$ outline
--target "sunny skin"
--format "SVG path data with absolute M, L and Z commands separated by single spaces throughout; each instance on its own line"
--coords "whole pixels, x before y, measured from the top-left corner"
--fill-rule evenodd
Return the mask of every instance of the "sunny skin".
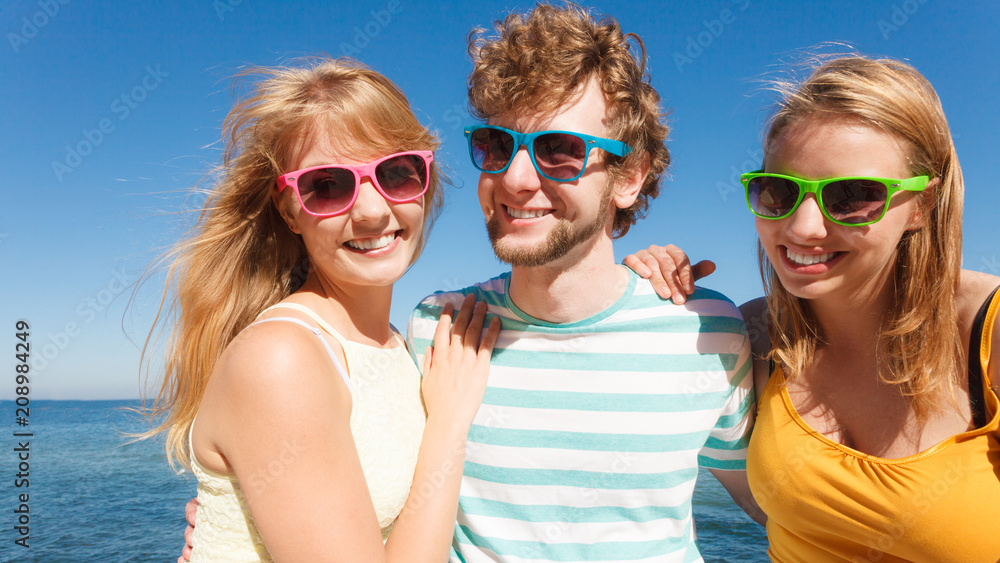
M 409 498 L 397 519 L 390 540 L 384 545 L 350 427 L 351 395 L 321 343 L 311 333 L 292 323 L 266 323 L 246 329 L 226 348 L 208 383 L 193 432 L 194 453 L 205 467 L 221 474 L 234 474 L 243 483 L 250 483 L 254 475 L 268 475 L 268 465 L 295 445 L 294 459 L 283 467 L 282 475 L 263 487 L 243 486 L 253 518 L 272 556 L 278 561 L 441 561 L 447 558 L 452 536 L 467 433 L 483 396 L 491 351 L 500 327 L 494 321 L 480 343 L 486 307 L 468 300 L 457 317 L 450 308 L 442 315 L 431 353 L 425 363 L 422 391 L 428 416 L 418 456 L 412 491 L 430 485 L 436 493 L 418 501 Z M 291 190 L 272 196 L 289 228 L 303 237 L 312 266 L 304 286 L 284 301 L 311 307 L 350 340 L 385 349 L 399 345 L 388 326 L 392 285 L 405 271 L 418 247 L 423 221 L 423 202 L 394 203 L 384 200 L 368 179 L 363 178 L 356 204 L 343 215 L 321 218 L 305 213 Z M 325 134 L 309 136 L 313 140 L 296 162 L 296 169 L 327 163 L 360 164 L 364 162 L 342 155 Z M 287 309 L 262 316 L 293 316 L 314 325 L 306 315 Z M 326 339 L 345 366 L 344 351 L 333 338 Z
M 879 320 L 891 295 L 891 277 L 896 258 L 896 246 L 905 231 L 922 227 L 917 198 L 924 194 L 905 192 L 894 195 L 884 217 L 875 224 L 860 227 L 836 225 L 824 217 L 813 194 L 808 194 L 795 212 L 784 220 L 755 219 L 755 224 L 763 249 L 776 270 L 784 288 L 797 297 L 808 299 L 814 311 L 825 316 L 827 310 L 842 311 L 847 305 L 852 310 L 865 310 L 872 319 Z M 893 136 L 853 121 L 808 119 L 787 127 L 773 142 L 764 160 L 765 171 L 810 179 L 855 176 L 906 178 L 911 176 L 902 148 Z M 932 191 L 937 181 L 927 188 Z

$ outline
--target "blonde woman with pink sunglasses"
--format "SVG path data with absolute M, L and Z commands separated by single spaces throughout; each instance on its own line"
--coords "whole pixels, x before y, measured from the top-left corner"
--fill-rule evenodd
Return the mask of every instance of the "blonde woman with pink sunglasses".
M 225 156 L 196 227 L 170 256 L 165 298 L 172 313 L 163 382 L 151 415 L 166 415 L 152 433 L 166 430 L 168 456 L 190 468 L 198 479 L 198 506 L 191 561 L 441 561 L 447 558 L 452 537 L 467 433 L 483 396 L 491 351 L 500 327 L 494 320 L 483 335 L 486 306 L 468 299 L 457 316 L 449 309 L 441 319 L 422 379 L 402 339 L 389 322 L 393 284 L 418 257 L 441 198 L 441 177 L 432 157 L 438 142 L 416 119 L 399 89 L 383 76 L 356 63 L 323 59 L 296 67 L 257 69 L 240 77 L 253 83 L 251 92 L 236 105 L 224 122 Z

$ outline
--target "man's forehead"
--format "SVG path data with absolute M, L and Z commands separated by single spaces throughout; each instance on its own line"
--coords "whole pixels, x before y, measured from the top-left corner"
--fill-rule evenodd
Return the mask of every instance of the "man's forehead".
M 604 130 L 610 125 L 609 110 L 606 97 L 597 82 L 596 75 L 581 83 L 563 102 L 551 108 L 538 111 L 538 107 L 551 105 L 540 100 L 525 102 L 520 108 L 488 118 L 486 123 L 526 133 L 555 129 L 578 131 L 581 126 L 585 129 L 597 126 Z

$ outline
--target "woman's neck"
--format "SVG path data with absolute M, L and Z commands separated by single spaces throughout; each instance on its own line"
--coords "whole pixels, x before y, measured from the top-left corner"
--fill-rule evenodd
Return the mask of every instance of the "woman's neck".
M 836 349 L 858 350 L 874 350 L 881 334 L 886 329 L 885 322 L 890 312 L 893 300 L 894 286 L 894 276 L 892 272 L 873 280 L 869 287 L 857 288 L 848 295 L 829 295 L 819 299 L 810 300 L 809 305 L 818 324 L 826 346 Z
M 291 296 L 291 300 L 310 307 L 348 339 L 354 341 L 375 346 L 386 346 L 392 344 L 393 336 L 389 321 L 393 286 L 358 286 L 339 283 L 334 283 L 320 274 L 310 272 L 303 286 Z

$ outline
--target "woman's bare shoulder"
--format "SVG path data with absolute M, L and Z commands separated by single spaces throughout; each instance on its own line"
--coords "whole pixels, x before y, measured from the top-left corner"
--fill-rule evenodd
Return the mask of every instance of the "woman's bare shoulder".
M 228 403 L 255 403 L 260 407 L 284 409 L 289 407 L 288 403 L 298 404 L 309 394 L 322 395 L 329 399 L 337 396 L 349 400 L 350 392 L 334 372 L 336 368 L 320 338 L 305 327 L 289 322 L 270 322 L 252 325 L 238 335 L 225 350 L 216 365 L 206 391 L 206 400 L 210 390 L 215 399 Z M 343 352 L 335 341 L 331 345 L 335 353 L 342 356 Z
M 982 306 L 993 290 L 1000 286 L 1000 277 L 984 273 L 967 270 L 962 270 L 960 279 L 958 292 L 956 296 L 959 320 L 962 325 L 969 326 Z

